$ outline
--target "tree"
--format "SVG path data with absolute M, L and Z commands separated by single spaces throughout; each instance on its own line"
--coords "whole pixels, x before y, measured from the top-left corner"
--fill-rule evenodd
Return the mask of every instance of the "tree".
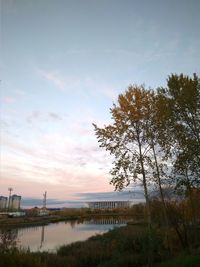
M 158 141 L 171 165 L 171 181 L 175 188 L 176 192 L 184 195 L 190 200 L 191 220 L 188 225 L 188 229 L 192 222 L 194 233 L 197 228 L 197 213 L 195 209 L 195 204 L 192 196 L 194 188 L 199 188 L 200 184 L 200 80 L 195 73 L 192 78 L 188 76 L 172 74 L 167 78 L 167 87 L 157 90 L 158 102 L 158 107 L 157 111 L 159 115 L 157 117 L 159 118 L 157 130 L 158 130 Z M 182 227 L 183 230 L 179 232 L 179 236 L 181 237 L 180 233 L 183 232 L 183 237 L 188 235 L 186 227 Z M 170 215 L 170 222 L 173 217 Z M 183 244 L 184 237 L 181 242 Z M 186 224 L 183 222 L 182 226 Z
M 145 91 L 144 87 L 130 86 L 129 87 L 125 94 L 120 94 L 118 98 L 118 105 L 113 104 L 113 108 L 110 109 L 114 123 L 103 128 L 99 128 L 94 124 L 96 135 L 100 144 L 100 147 L 103 147 L 116 157 L 113 163 L 114 166 L 111 171 L 112 178 L 111 182 L 118 191 L 129 185 L 132 180 L 134 182 L 138 180 L 142 181 L 144 189 L 144 194 L 147 206 L 147 217 L 149 225 L 151 221 L 149 202 L 149 197 L 147 183 L 147 174 L 149 166 L 149 160 L 147 153 L 150 147 L 147 141 L 146 123 L 149 116 L 149 107 L 148 109 L 149 101 L 148 96 L 150 92 Z
M 163 205 L 164 215 L 166 220 L 166 215 L 164 199 L 162 188 L 162 183 L 161 179 L 163 175 L 163 158 L 161 162 L 159 153 L 161 149 L 158 142 L 159 131 L 158 130 L 159 112 L 157 111 L 159 107 L 158 103 L 159 103 L 157 95 L 151 90 L 147 90 L 142 86 L 130 86 L 124 94 L 119 95 L 117 105 L 114 104 L 111 112 L 114 123 L 103 128 L 99 128 L 95 125 L 95 131 L 101 147 L 105 147 L 108 151 L 116 157 L 111 172 L 112 177 L 111 182 L 115 187 L 116 189 L 120 190 L 129 185 L 130 182 L 141 181 L 143 185 L 145 198 L 147 206 L 147 212 L 148 222 L 151 223 L 151 217 L 149 203 L 148 182 L 157 184 L 159 189 L 160 195 Z
M 110 111 L 114 122 L 111 124 L 103 128 L 99 128 L 94 123 L 95 131 L 100 147 L 104 148 L 114 155 L 115 159 L 113 163 L 113 167 L 110 172 L 112 176 L 111 182 L 115 187 L 116 190 L 121 190 L 132 182 L 141 181 L 144 189 L 144 195 L 146 202 L 146 214 L 149 232 L 149 266 L 152 266 L 152 241 L 151 218 L 150 199 L 148 189 L 148 185 L 154 174 L 154 170 L 158 171 L 158 161 L 157 164 L 157 168 L 155 168 L 155 161 L 156 159 L 153 133 L 150 134 L 151 115 L 153 99 L 153 93 L 151 90 L 147 90 L 142 86 L 129 86 L 125 93 L 119 95 L 117 104 L 114 104 Z M 154 148 L 154 156 L 150 152 Z M 157 175 L 155 180 L 156 180 L 161 177 Z
M 177 187 L 180 188 L 184 186 L 187 190 L 191 187 L 194 188 L 200 186 L 200 152 L 200 80 L 196 74 L 191 78 L 182 74 L 178 76 L 179 75 L 172 75 L 168 77 L 167 83 L 168 87 L 163 92 L 163 96 L 168 103 L 167 105 L 168 111 L 166 112 L 170 114 L 170 120 L 168 120 L 168 129 L 165 128 L 167 135 L 171 137 L 171 152 L 174 156 L 175 160 L 173 165 L 177 183 Z

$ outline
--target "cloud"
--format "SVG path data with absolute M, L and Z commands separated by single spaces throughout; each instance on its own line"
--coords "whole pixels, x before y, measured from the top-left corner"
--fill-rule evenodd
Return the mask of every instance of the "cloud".
M 11 104 L 17 101 L 16 100 L 16 99 L 12 97 L 8 96 L 4 96 L 6 97 L 3 97 L 3 101 L 6 103 Z
M 106 157 L 104 152 L 100 150 L 91 138 L 79 140 L 75 138 L 68 136 L 60 132 L 59 133 L 38 135 L 37 140 L 37 146 L 33 146 L 33 144 L 25 138 L 23 141 L 12 137 L 8 137 L 4 138 L 2 143 L 3 147 L 1 159 L 1 178 L 10 177 L 15 181 L 21 181 L 21 183 L 27 181 L 40 184 L 49 187 L 54 186 L 62 189 L 62 195 L 72 192 L 90 191 L 102 190 L 110 188 L 108 178 L 109 160 L 105 161 Z M 64 193 L 64 187 L 67 192 Z M 58 194 L 58 189 L 56 193 L 56 197 Z M 36 118 L 39 115 L 35 114 Z
M 27 122 L 31 123 L 35 120 L 38 120 L 41 116 L 40 112 L 39 111 L 35 111 L 31 113 L 27 118 Z
M 75 90 L 76 92 L 83 93 L 84 91 L 84 95 L 86 92 L 91 95 L 100 95 L 105 96 L 115 101 L 118 94 L 119 90 L 118 86 L 113 86 L 112 84 L 104 82 L 104 84 L 101 80 L 93 78 L 88 75 L 84 77 L 68 77 L 64 75 L 62 75 L 60 71 L 54 70 L 51 71 L 38 69 L 37 72 L 46 80 L 51 83 L 57 88 L 62 91 L 68 91 Z
M 43 70 L 39 70 L 39 72 L 42 76 L 44 78 L 53 84 L 53 85 L 61 90 L 64 90 L 66 85 L 66 83 L 64 79 L 57 73 L 59 72 L 48 72 Z
M 62 121 L 62 119 L 63 119 L 61 115 L 53 112 L 46 112 L 34 111 L 29 115 L 27 116 L 26 120 L 28 123 L 39 122 L 44 122 L 42 123 L 46 122 L 53 121 L 55 122 L 58 121 Z
M 142 188 L 138 188 L 133 191 L 111 192 L 104 192 L 86 193 L 79 193 L 75 195 L 77 198 L 83 201 L 106 201 L 128 200 L 144 200 L 144 194 Z
M 4 132 L 2 141 L 1 170 L 1 179 L 11 179 L 14 181 L 13 185 L 21 183 L 20 187 L 24 189 L 27 194 L 34 195 L 41 194 L 39 187 L 43 188 L 48 187 L 52 197 L 65 197 L 69 195 L 73 197 L 72 193 L 80 192 L 112 190 L 113 188 L 109 183 L 109 178 L 108 174 L 111 166 L 111 157 L 104 151 L 98 147 L 98 143 L 92 131 L 92 123 L 95 119 L 91 110 L 83 111 L 81 116 L 74 118 L 74 115 L 62 116 L 58 112 L 36 110 L 30 113 L 26 118 L 30 123 L 25 123 L 20 119 L 14 128 L 10 121 L 11 131 L 14 129 L 15 135 Z M 23 186 L 26 182 L 30 185 L 25 188 Z M 36 187 L 35 193 L 30 191 Z M 51 121 L 56 123 L 50 124 Z
M 47 197 L 46 207 L 49 208 L 78 208 L 85 207 L 85 204 L 87 204 L 83 201 L 71 201 L 67 200 L 49 199 Z M 21 207 L 26 209 L 27 208 L 38 207 L 42 207 L 43 205 L 43 200 L 39 198 L 22 198 L 21 203 Z
M 137 189 L 134 193 L 129 191 L 119 192 L 98 192 L 82 193 L 78 193 L 74 194 L 74 198 L 77 199 L 73 201 L 71 200 L 66 199 L 60 200 L 61 199 L 48 198 L 48 195 L 47 198 L 47 207 L 81 207 L 85 206 L 86 203 L 92 201 L 131 201 L 136 203 L 140 202 L 144 202 L 144 195 L 142 189 Z M 43 204 L 43 198 L 22 197 L 22 201 L 21 205 L 24 207 L 37 206 L 41 207 Z
M 59 115 L 55 113 L 51 112 L 48 113 L 48 114 L 51 119 L 56 120 L 62 120 L 62 117 Z
M 24 206 L 42 206 L 43 204 L 43 199 L 41 198 L 22 197 L 22 200 L 21 205 Z M 68 201 L 64 200 L 52 199 L 47 198 L 47 206 L 56 205 L 62 205 L 66 203 Z
M 117 85 L 116 87 L 110 84 L 102 83 L 102 82 L 97 80 L 90 77 L 86 77 L 84 80 L 85 87 L 93 94 L 106 96 L 112 100 L 116 100 L 118 94 Z
M 43 70 L 39 69 L 38 71 L 41 76 L 51 83 L 57 88 L 62 91 L 64 91 L 75 88 L 79 88 L 81 83 L 80 84 L 80 80 L 75 78 L 70 77 L 65 77 L 62 75 L 61 75 L 59 71 L 51 71 Z

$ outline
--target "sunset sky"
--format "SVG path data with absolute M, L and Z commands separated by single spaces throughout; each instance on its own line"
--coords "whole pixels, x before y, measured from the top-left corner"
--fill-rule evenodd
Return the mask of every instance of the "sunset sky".
M 159 86 L 165 86 L 167 76 L 173 73 L 192 75 L 193 72 L 200 73 L 200 0 L 139 0 L 7 0 L 0 0 L 1 5 L 0 56 L 0 102 L 1 136 L 0 161 L 0 195 L 8 196 L 8 187 L 13 187 L 13 193 L 20 195 L 24 198 L 42 198 L 43 193 L 47 190 L 47 197 L 60 203 L 66 200 L 74 201 L 91 199 L 95 199 L 100 196 L 118 197 L 111 192 L 115 189 L 109 183 L 110 179 L 109 172 L 111 165 L 112 159 L 107 152 L 99 148 L 93 129 L 92 123 L 102 126 L 110 121 L 109 109 L 116 100 L 119 93 L 123 92 L 129 84 L 143 84 L 155 88 Z M 126 193 L 125 197 L 130 198 Z

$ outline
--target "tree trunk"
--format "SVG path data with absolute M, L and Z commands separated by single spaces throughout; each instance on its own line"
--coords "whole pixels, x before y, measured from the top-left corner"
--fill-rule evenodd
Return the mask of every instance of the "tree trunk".
M 168 218 L 166 205 L 163 193 L 163 191 L 161 183 L 160 172 L 157 160 L 157 157 L 155 151 L 155 147 L 152 139 L 152 147 L 154 158 L 156 168 L 157 176 L 157 180 L 159 188 L 160 195 L 162 204 L 162 208 L 165 222 L 166 232 L 167 245 L 170 252 L 171 252 L 171 248 L 170 243 L 168 231 L 169 231 L 169 220 Z
M 142 150 L 140 139 L 140 137 L 138 132 L 137 130 L 137 135 L 139 151 L 139 155 L 141 168 L 143 180 L 144 193 L 146 204 L 146 211 L 148 227 L 149 248 L 148 253 L 148 267 L 152 267 L 154 266 L 153 259 L 153 248 L 152 231 L 151 217 L 150 202 L 148 192 L 147 184 L 146 180 L 146 176 L 145 172 L 143 159 Z

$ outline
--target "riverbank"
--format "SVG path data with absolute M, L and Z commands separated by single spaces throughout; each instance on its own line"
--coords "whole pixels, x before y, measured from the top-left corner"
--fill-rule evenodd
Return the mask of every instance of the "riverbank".
M 139 220 L 135 219 L 131 216 L 125 216 L 127 217 L 116 215 L 115 216 L 107 215 L 102 216 L 97 215 L 94 215 L 90 216 L 84 216 L 86 217 L 74 216 L 63 217 L 55 216 L 38 217 L 18 218 L 12 218 L 0 219 L 0 229 L 3 228 L 19 228 L 37 226 L 42 226 L 47 225 L 51 223 L 56 223 L 64 221 L 79 221 L 81 222 L 85 220 L 98 219 L 105 218 L 109 219 L 110 218 L 115 219 L 126 218 L 127 220 L 127 224 L 132 225 L 141 225 L 145 224 L 143 220 Z
M 1 237 L 0 254 L 0 267 L 19 267 L 23 266 L 32 267 L 111 267 L 138 267 L 147 266 L 150 259 L 154 267 L 174 267 L 178 266 L 185 267 L 195 267 L 200 266 L 200 229 L 199 224 L 182 224 L 178 216 L 179 221 L 174 220 L 176 213 L 171 213 L 171 224 L 166 228 L 159 216 L 160 209 L 158 205 L 152 205 L 152 211 L 153 217 L 151 233 L 145 224 L 141 224 L 140 218 L 142 218 L 140 210 L 136 214 L 130 210 L 108 211 L 74 210 L 68 209 L 62 212 L 51 214 L 49 216 L 41 217 L 8 218 L 4 223 L 8 228 L 13 226 L 13 228 L 26 226 L 43 225 L 54 222 L 73 220 L 79 221 L 90 218 L 117 217 L 124 216 L 135 219 L 125 227 L 118 228 L 101 235 L 96 235 L 90 238 L 86 241 L 81 241 L 60 247 L 55 253 L 45 252 L 32 252 L 18 249 L 16 245 L 9 240 L 11 236 L 9 230 L 7 235 Z M 54 231 L 55 235 L 53 239 L 58 238 L 58 232 Z M 140 222 L 139 226 L 134 224 Z M 182 236 L 177 235 L 177 230 L 180 235 Z
M 115 218 L 125 217 L 129 218 L 132 223 L 134 224 L 138 222 L 141 223 L 144 219 L 140 217 L 142 216 L 137 216 L 130 211 L 132 210 L 119 210 L 114 212 L 112 211 L 93 211 L 85 209 L 67 209 L 61 212 L 55 212 L 51 214 L 44 216 L 26 216 L 22 217 L 4 218 L 0 218 L 0 228 L 5 227 L 24 227 L 33 226 L 46 225 L 50 223 L 55 223 L 63 221 L 76 220 L 89 220 L 95 218 L 112 218 L 110 217 Z
M 172 267 L 176 266 L 187 267 L 194 267 L 199 266 L 200 260 L 200 255 L 197 250 L 190 251 L 190 253 L 183 251 L 177 240 L 173 240 L 172 246 L 173 250 L 170 252 L 166 247 L 164 237 L 158 228 L 153 230 L 151 238 L 151 251 L 149 251 L 149 239 L 148 232 L 145 226 L 137 226 L 130 225 L 112 230 L 102 235 L 97 235 L 90 238 L 86 241 L 81 241 L 60 247 L 56 253 L 43 252 L 31 253 L 29 250 L 27 251 L 17 249 L 14 244 L 6 251 L 5 242 L 0 249 L 0 267 L 19 267 L 23 266 L 32 267 L 101 267 L 138 267 L 147 266 L 149 260 L 149 256 L 151 253 L 151 260 L 156 267 Z
M 51 217 L 47 216 L 45 217 L 29 217 L 11 218 L 6 218 L 0 219 L 0 228 L 7 227 L 23 227 L 32 226 L 45 225 L 51 222 L 52 221 L 58 219 L 55 217 Z

